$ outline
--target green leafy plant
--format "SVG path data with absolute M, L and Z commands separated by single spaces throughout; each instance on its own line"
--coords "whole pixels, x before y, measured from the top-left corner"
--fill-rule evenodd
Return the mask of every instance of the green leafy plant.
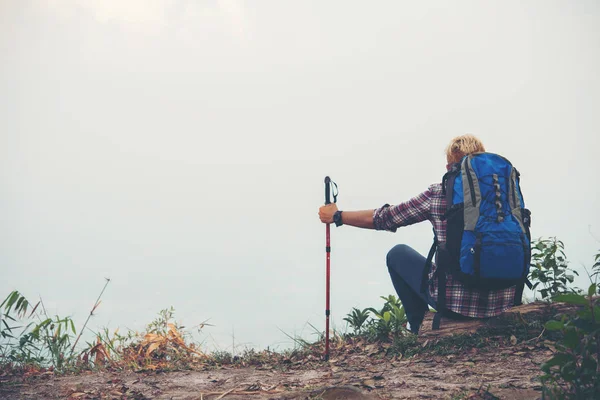
M 49 316 L 41 299 L 29 312 L 31 304 L 24 295 L 15 290 L 9 294 L 0 305 L 0 366 L 13 368 L 38 370 L 50 367 L 62 372 L 78 365 L 78 358 L 74 351 L 81 334 L 77 335 L 74 322 L 71 317 Z M 81 331 L 85 329 L 89 320 L 100 303 L 100 298 L 110 280 L 108 278 L 106 283 Z
M 52 318 L 48 316 L 41 300 L 36 304 L 32 311 L 28 313 L 30 303 L 19 291 L 12 291 L 0 305 L 0 309 L 3 309 L 2 324 L 4 328 L 0 334 L 5 340 L 0 346 L 1 362 L 19 366 L 35 366 L 40 367 L 51 366 L 57 369 L 63 369 L 68 361 L 71 341 L 71 332 L 74 336 L 76 332 L 73 320 L 69 317 L 62 318 L 58 316 Z M 7 321 L 14 323 L 21 322 L 20 326 L 10 326 Z M 37 311 L 40 304 L 42 308 L 42 314 Z M 22 330 L 18 335 L 14 334 L 16 329 Z M 37 324 L 33 321 L 26 323 L 34 318 L 38 320 Z
M 165 309 L 159 311 L 158 315 L 155 319 L 147 325 L 146 331 L 153 334 L 166 335 L 169 329 L 169 323 L 173 323 L 179 331 L 179 329 L 184 328 L 177 323 L 177 322 L 173 320 L 175 312 L 174 306 L 169 308 Z
M 568 267 L 568 263 L 564 251 L 564 243 L 555 238 L 539 239 L 532 243 L 531 269 L 529 279 L 533 284 L 532 290 L 538 290 L 542 299 L 548 299 L 559 294 L 566 293 L 576 293 L 577 289 L 570 286 L 574 280 L 574 276 L 579 274 L 576 271 Z
M 21 326 L 12 325 L 13 323 L 17 323 L 17 319 L 25 318 L 29 307 L 29 301 L 21 294 L 17 291 L 12 291 L 0 305 L 0 336 L 3 339 L 14 339 L 14 330 L 21 328 Z M 30 315 L 31 317 L 39 305 L 39 303 L 37 303 Z M 4 312 L 2 310 L 4 306 Z
M 595 263 L 592 268 L 592 273 L 589 278 L 595 282 L 593 283 L 597 283 L 598 278 L 600 275 L 600 250 L 599 253 L 595 255 Z
M 372 341 L 387 341 L 395 338 L 407 332 L 405 328 L 407 320 L 405 311 L 400 300 L 394 295 L 380 297 L 384 302 L 383 306 L 379 309 L 371 307 L 360 310 L 354 307 L 350 313 L 346 315 L 344 319 L 352 329 L 355 336 L 363 336 Z
M 369 309 L 360 310 L 357 308 L 353 308 L 352 311 L 342 320 L 346 321 L 353 330 L 354 334 L 357 335 L 361 334 L 365 325 L 365 323 L 368 319 L 370 315 Z
M 405 311 L 400 300 L 395 295 L 390 295 L 386 297 L 381 295 L 381 299 L 386 300 L 383 306 L 379 311 L 373 308 L 369 308 L 365 310 L 369 310 L 377 318 L 371 321 L 367 330 L 367 335 L 376 340 L 386 340 L 391 338 L 389 337 L 396 337 L 406 332 L 405 325 L 407 321 Z
M 76 335 L 76 331 L 73 320 L 69 317 L 62 318 L 58 316 L 51 318 L 47 317 L 38 324 L 27 334 L 21 336 L 20 344 L 26 344 L 37 349 L 40 348 L 46 348 L 50 364 L 57 369 L 62 370 L 69 361 L 70 356 L 69 351 L 71 347 L 71 334 Z
M 0 336 L 2 340 L 0 343 L 0 364 L 4 365 L 9 364 L 37 363 L 42 359 L 39 354 L 39 349 L 30 345 L 30 339 L 26 333 L 33 324 L 32 322 L 26 324 L 22 321 L 31 318 L 40 303 L 37 304 L 28 316 L 29 301 L 19 292 L 15 290 L 9 294 L 6 298 L 0 305 Z M 17 333 L 18 329 L 22 332 Z
M 582 399 L 595 398 L 600 391 L 600 299 L 597 295 L 600 291 L 597 282 L 593 282 L 588 289 L 587 295 L 580 293 L 573 293 L 561 294 L 553 297 L 553 301 L 564 302 L 580 308 L 577 312 L 563 315 L 561 319 L 548 321 L 544 327 L 549 331 L 562 332 L 562 339 L 556 343 L 556 352 L 551 359 L 544 363 L 541 367 L 544 373 L 542 377 L 545 397 L 565 399 Z M 597 280 L 600 270 L 600 251 L 595 257 L 595 263 L 593 267 L 593 274 L 589 277 Z

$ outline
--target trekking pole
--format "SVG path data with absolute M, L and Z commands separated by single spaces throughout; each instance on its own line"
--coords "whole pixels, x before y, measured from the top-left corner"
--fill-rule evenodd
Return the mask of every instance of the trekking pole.
M 326 307 L 325 311 L 326 319 L 325 348 L 325 361 L 329 361 L 329 331 L 330 309 L 330 254 L 331 250 L 330 241 L 330 225 L 328 222 L 326 225 Z M 325 204 L 330 204 L 331 186 L 334 185 L 336 190 L 333 195 L 335 204 L 337 197 L 337 186 L 327 175 L 325 178 Z

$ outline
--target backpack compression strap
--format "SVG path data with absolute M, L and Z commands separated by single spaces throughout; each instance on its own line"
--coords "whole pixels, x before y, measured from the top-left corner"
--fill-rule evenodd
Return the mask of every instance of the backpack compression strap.
M 480 215 L 481 197 L 481 192 L 477 176 L 473 170 L 471 164 L 472 155 L 464 157 L 461 166 L 461 170 L 463 186 L 464 208 L 464 231 L 474 231 Z

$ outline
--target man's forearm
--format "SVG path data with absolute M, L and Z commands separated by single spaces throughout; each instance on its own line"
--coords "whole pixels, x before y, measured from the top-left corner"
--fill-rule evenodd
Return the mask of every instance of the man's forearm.
M 374 229 L 373 218 L 374 210 L 363 210 L 359 211 L 342 211 L 342 220 L 343 224 L 356 227 L 368 229 Z

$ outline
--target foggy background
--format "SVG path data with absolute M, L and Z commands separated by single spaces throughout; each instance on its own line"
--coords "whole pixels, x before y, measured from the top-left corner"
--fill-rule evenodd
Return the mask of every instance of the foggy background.
M 323 178 L 328 175 L 339 184 L 339 206 L 341 210 L 369 209 L 406 200 L 439 181 L 445 170 L 444 148 L 452 137 L 467 133 L 478 135 L 489 151 L 507 156 L 519 170 L 526 206 L 532 210 L 532 236 L 556 236 L 564 241 L 571 266 L 582 272 L 576 285 L 588 288 L 583 265 L 589 268 L 600 245 L 598 166 L 600 83 L 600 7 L 597 1 L 439 1 L 435 2 L 111 0 L 0 1 L 0 298 L 17 288 L 35 303 L 41 295 L 50 314 L 72 315 L 79 330 L 107 278 L 112 279 L 89 326 L 141 330 L 161 309 L 174 306 L 177 320 L 189 328 L 208 320 L 202 335 L 206 348 L 232 351 L 232 346 L 283 349 L 294 344 L 285 334 L 316 340 L 309 323 L 324 331 L 325 273 L 325 228 L 316 215 L 324 199 Z M 397 243 L 406 243 L 425 254 L 432 241 L 431 225 L 426 222 L 391 233 L 332 227 L 332 316 L 335 329 L 345 330 L 342 318 L 354 307 L 381 306 L 379 296 L 395 293 L 384 262 L 387 251 Z

